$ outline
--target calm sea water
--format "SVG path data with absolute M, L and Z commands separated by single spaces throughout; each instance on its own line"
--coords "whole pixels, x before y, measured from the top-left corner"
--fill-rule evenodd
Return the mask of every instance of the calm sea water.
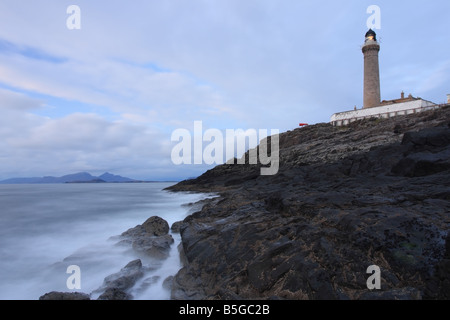
M 162 190 L 172 183 L 149 183 L 147 184 L 64 184 L 42 185 L 0 185 L 0 300 L 20 299 L 33 300 L 50 291 L 58 291 L 69 292 L 66 282 L 70 274 L 66 274 L 68 265 L 78 265 L 81 270 L 81 292 L 90 293 L 101 286 L 105 277 L 120 270 L 130 261 L 138 257 L 132 250 L 119 246 L 110 238 L 142 223 L 151 216 L 160 216 L 170 224 L 184 219 L 190 212 L 187 205 L 213 195 L 168 192 Z M 145 260 L 143 264 L 153 267 L 131 292 L 135 299 L 170 299 L 170 292 L 162 287 L 162 283 L 168 276 L 176 274 L 180 267 L 177 245 L 180 240 L 179 234 L 173 234 L 175 241 L 169 258 L 162 262 Z

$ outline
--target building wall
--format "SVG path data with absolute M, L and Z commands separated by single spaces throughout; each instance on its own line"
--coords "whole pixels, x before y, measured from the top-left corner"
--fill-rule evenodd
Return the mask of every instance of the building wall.
M 331 118 L 331 123 L 335 126 L 340 126 L 347 125 L 352 122 L 359 120 L 371 118 L 388 118 L 397 116 L 402 115 L 406 115 L 434 109 L 441 107 L 429 101 L 419 99 L 413 101 L 377 107 L 352 111 L 343 112 L 334 114 Z

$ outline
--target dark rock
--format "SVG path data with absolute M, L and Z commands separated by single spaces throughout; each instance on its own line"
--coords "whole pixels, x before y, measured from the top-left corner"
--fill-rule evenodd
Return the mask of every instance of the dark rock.
M 382 120 L 358 121 L 346 127 L 334 127 L 329 124 L 320 124 L 280 134 L 280 170 L 276 176 L 259 176 L 260 165 L 220 165 L 195 179 L 176 184 L 171 190 L 218 192 L 221 198 L 209 200 L 201 209 L 185 219 L 180 230 L 185 266 L 174 276 L 171 294 L 173 299 L 267 299 L 271 297 L 284 299 L 448 299 L 450 248 L 441 237 L 450 230 L 450 136 L 449 131 L 450 107 L 434 111 Z M 371 264 L 381 267 L 382 290 L 368 291 L 366 270 Z
M 158 259 L 165 259 L 169 256 L 170 250 L 171 245 L 173 244 L 174 240 L 171 235 L 163 235 L 165 236 L 153 237 L 142 237 L 137 239 L 133 241 L 132 246 L 137 252 L 145 253 L 147 256 Z
M 275 211 L 279 212 L 284 210 L 286 209 L 286 205 L 285 205 L 283 196 L 281 192 L 277 192 L 269 196 L 264 200 L 268 210 L 271 211 Z
M 139 285 L 133 287 L 133 292 L 137 295 L 144 293 L 147 289 L 154 285 L 159 281 L 161 277 L 156 275 L 154 276 L 152 276 L 148 277 L 141 281 L 139 281 Z
M 415 154 L 415 156 L 407 157 L 399 161 L 399 163 L 392 168 L 392 173 L 403 176 L 408 177 L 421 177 L 430 175 L 442 172 L 450 169 L 450 152 L 446 151 L 445 153 L 431 154 Z
M 448 233 L 446 239 L 445 245 L 445 249 L 444 258 L 446 259 L 450 259 L 450 233 Z
M 405 145 L 410 144 L 417 148 L 423 149 L 429 148 L 444 147 L 450 145 L 450 128 L 446 127 L 436 127 L 432 128 L 427 128 L 423 130 L 416 132 L 406 132 L 401 143 Z
M 162 285 L 164 289 L 169 290 L 173 289 L 172 288 L 173 282 L 174 277 L 172 276 L 170 276 L 168 277 L 164 280 Z
M 122 270 L 128 273 L 136 271 L 140 271 L 142 268 L 142 262 L 139 258 L 128 263 Z
M 188 263 L 188 261 L 184 251 L 183 245 L 182 241 L 178 246 L 177 248 L 179 253 L 180 261 L 182 266 L 186 266 Z
M 130 229 L 123 233 L 120 238 L 119 244 L 131 245 L 132 248 L 139 253 L 142 253 L 150 257 L 157 259 L 163 259 L 167 258 L 170 252 L 170 247 L 174 241 L 171 235 L 169 235 L 169 225 L 164 219 L 157 217 L 152 217 L 142 224 Z
M 132 288 L 135 284 L 144 274 L 141 260 L 137 259 L 129 263 L 117 273 L 110 275 L 105 278 L 102 286 L 94 292 L 103 292 L 98 299 L 102 300 L 126 300 L 131 299 L 129 295 L 125 291 Z
M 450 128 L 446 127 L 438 127 L 434 128 L 429 128 L 416 132 L 406 132 L 401 144 L 407 147 L 405 152 L 406 157 L 400 160 L 392 169 L 392 173 L 408 177 L 420 177 L 435 174 L 443 171 L 450 170 L 450 148 L 447 147 L 450 145 Z
M 422 296 L 421 291 L 415 288 L 407 287 L 408 288 L 394 289 L 387 291 L 369 291 L 362 294 L 359 298 L 361 300 L 421 300 Z
M 427 282 L 425 293 L 425 299 L 446 300 L 450 300 L 450 232 L 446 238 L 444 259 L 443 259 L 435 265 L 434 272 L 431 278 Z
M 150 218 L 142 225 L 144 229 L 149 235 L 156 236 L 163 236 L 168 234 L 169 230 L 169 226 L 167 222 L 163 219 L 155 216 Z
M 202 280 L 197 277 L 190 272 L 194 271 L 192 269 L 182 268 L 173 279 L 171 293 L 171 300 L 198 300 L 205 299 L 206 295 L 203 289 L 202 290 L 203 285 Z
M 104 279 L 104 286 L 117 289 L 124 290 L 131 288 L 135 284 L 137 280 L 143 276 L 142 265 L 141 260 L 138 259 L 131 262 L 117 273 L 113 274 L 109 276 Z
M 133 297 L 122 290 L 121 290 L 117 288 L 108 288 L 103 294 L 99 296 L 98 300 L 132 300 Z
M 160 236 L 167 235 L 169 231 L 169 226 L 167 222 L 163 219 L 159 217 L 155 216 L 145 221 L 142 225 L 139 225 L 134 228 L 132 228 L 123 233 L 122 236 L 126 237 L 127 236 L 140 236 L 144 235 L 149 236 Z
M 314 298 L 316 300 L 336 300 L 338 296 L 336 292 L 330 283 L 322 283 L 319 288 L 317 292 L 315 293 Z
M 146 278 L 143 282 L 140 288 L 144 290 L 155 284 L 160 280 L 160 276 L 151 276 L 153 277 Z
M 175 233 L 180 233 L 180 229 L 183 222 L 184 221 L 179 221 L 174 223 L 173 223 L 171 227 L 171 231 Z
M 51 292 L 45 294 L 38 299 L 41 300 L 90 300 L 90 296 L 87 294 L 75 292 L 71 293 L 63 292 Z

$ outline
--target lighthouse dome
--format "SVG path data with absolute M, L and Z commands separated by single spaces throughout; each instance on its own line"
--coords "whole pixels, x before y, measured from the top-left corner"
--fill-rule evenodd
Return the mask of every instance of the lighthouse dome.
M 376 37 L 376 33 L 371 29 L 368 29 L 370 30 L 366 33 L 365 37 L 367 42 L 369 40 L 376 41 L 377 41 Z

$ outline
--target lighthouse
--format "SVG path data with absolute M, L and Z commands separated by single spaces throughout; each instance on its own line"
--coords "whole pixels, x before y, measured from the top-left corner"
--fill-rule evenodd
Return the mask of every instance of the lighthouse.
M 380 90 L 379 62 L 378 54 L 380 50 L 380 46 L 376 38 L 376 33 L 371 29 L 365 34 L 365 42 L 362 47 L 362 51 L 364 55 L 364 98 L 363 107 L 364 109 L 376 107 L 380 106 L 381 99 Z
M 403 90 L 399 99 L 387 100 L 381 101 L 380 88 L 380 82 L 379 61 L 378 57 L 380 49 L 380 45 L 377 41 L 376 33 L 370 29 L 365 36 L 365 42 L 362 47 L 362 51 L 364 55 L 364 102 L 363 109 L 354 108 L 354 110 L 346 111 L 333 114 L 331 118 L 331 123 L 335 126 L 346 126 L 353 122 L 362 120 L 375 118 L 384 119 L 400 116 L 404 116 L 421 112 L 438 109 L 443 105 L 438 105 L 430 101 L 410 95 L 406 98 Z M 450 102 L 450 94 L 449 96 L 449 104 Z

